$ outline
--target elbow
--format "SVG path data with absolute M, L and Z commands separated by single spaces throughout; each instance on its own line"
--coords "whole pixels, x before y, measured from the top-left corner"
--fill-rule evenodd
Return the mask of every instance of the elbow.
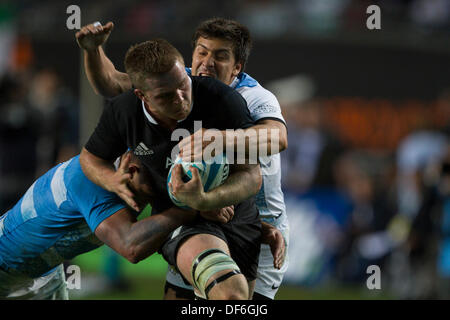
M 134 246 L 129 246 L 131 247 L 127 248 L 126 252 L 124 255 L 124 256 L 127 260 L 133 264 L 137 264 L 139 262 L 143 259 L 142 255 L 140 254 L 138 248 L 137 248 Z
M 158 249 L 155 245 L 151 245 L 136 244 L 132 245 L 128 245 L 125 250 L 125 254 L 123 255 L 127 260 L 133 264 L 136 264 L 142 260 L 150 256 L 155 253 Z
M 126 258 L 127 260 L 133 264 L 137 264 L 139 261 L 143 259 L 140 248 L 141 248 L 139 245 L 128 236 L 129 237 L 126 237 L 122 243 L 122 256 Z
M 287 149 L 288 147 L 288 141 L 287 134 L 286 130 L 283 130 L 281 136 L 280 135 L 279 146 L 279 151 L 281 152 Z
M 105 81 L 97 84 L 96 88 L 99 94 L 106 98 L 110 99 L 115 97 L 123 93 L 129 89 L 131 89 L 131 83 L 128 87 L 124 87 L 120 78 L 122 74 L 118 72 L 118 71 L 114 69 L 107 74 Z
M 94 89 L 94 90 L 96 94 L 101 96 L 107 99 L 109 99 L 113 98 L 122 93 L 120 90 L 116 89 L 97 88 Z
M 275 130 L 275 133 L 271 133 L 270 141 L 268 141 L 268 148 L 267 152 L 271 155 L 273 155 L 281 152 L 287 149 L 288 146 L 287 131 L 285 127 L 281 127 L 281 123 L 275 128 L 270 130 Z
M 127 256 L 126 259 L 133 264 L 137 264 L 140 260 L 135 257 L 129 256 Z
M 104 96 L 101 91 L 95 84 L 91 83 L 92 88 L 95 94 L 99 96 Z

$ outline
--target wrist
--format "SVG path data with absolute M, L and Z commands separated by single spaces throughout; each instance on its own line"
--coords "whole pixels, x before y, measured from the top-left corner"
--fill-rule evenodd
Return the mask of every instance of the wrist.
M 115 183 L 114 174 L 116 172 L 109 172 L 105 175 L 102 177 L 104 178 L 99 181 L 104 183 L 100 183 L 101 186 L 108 191 L 115 193 L 117 193 L 117 184 Z
M 93 56 L 100 56 L 100 47 L 102 46 L 94 46 L 96 47 L 88 48 L 83 48 L 83 52 L 87 55 L 92 57 Z
M 211 200 L 210 199 L 210 193 L 206 192 L 207 193 L 203 192 L 201 196 L 197 198 L 200 199 L 196 202 L 195 207 L 194 209 L 200 211 L 206 211 L 211 210 L 210 207 Z

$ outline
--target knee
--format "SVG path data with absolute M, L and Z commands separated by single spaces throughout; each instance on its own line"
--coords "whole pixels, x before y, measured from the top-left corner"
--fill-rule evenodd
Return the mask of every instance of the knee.
M 249 300 L 249 287 L 245 277 L 241 274 L 237 274 L 224 281 L 214 286 L 209 293 L 209 298 L 216 300 Z
M 249 300 L 249 296 L 248 289 L 243 286 L 239 289 L 237 290 L 235 289 L 229 290 L 225 290 L 224 289 L 223 294 L 221 298 L 219 292 L 219 297 L 215 297 L 215 299 L 222 300 Z
M 217 295 L 215 295 L 213 299 L 216 300 L 248 300 L 248 296 L 243 291 L 238 293 L 236 292 L 221 292 Z

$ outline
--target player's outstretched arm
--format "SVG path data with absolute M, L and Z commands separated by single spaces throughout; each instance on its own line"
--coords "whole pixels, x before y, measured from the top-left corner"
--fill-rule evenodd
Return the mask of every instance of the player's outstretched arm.
M 180 201 L 186 204 L 190 207 L 200 211 L 205 211 L 214 210 L 237 204 L 257 194 L 261 186 L 262 180 L 260 168 L 259 164 L 255 165 L 236 165 L 230 165 L 230 174 L 223 184 L 207 192 L 203 192 L 203 186 L 197 168 L 191 166 L 192 178 L 189 182 L 184 183 L 181 178 L 181 165 L 175 166 L 173 173 L 172 180 L 169 186 L 173 195 Z
M 120 210 L 100 223 L 95 231 L 95 235 L 103 242 L 131 262 L 136 263 L 156 252 L 166 239 L 170 232 L 171 232 L 181 225 L 192 221 L 196 216 L 195 212 L 173 207 L 163 212 L 137 221 L 135 215 L 129 209 L 125 208 Z
M 80 161 L 81 167 L 84 173 L 88 178 L 90 180 L 99 186 L 111 192 L 115 193 L 127 203 L 130 207 L 139 212 L 140 208 L 134 199 L 134 195 L 129 188 L 127 184 L 131 177 L 127 170 L 130 159 L 130 155 L 125 156 L 122 160 L 118 169 L 116 171 L 113 162 L 97 157 L 85 148 L 83 148 L 80 155 Z
M 127 90 L 131 89 L 132 85 L 130 80 L 128 74 L 118 71 L 114 65 L 104 52 L 102 45 L 106 42 L 114 27 L 114 23 L 110 22 L 102 26 L 99 22 L 83 26 L 76 34 L 76 39 L 78 44 L 84 53 L 84 65 L 86 74 L 91 85 L 96 93 L 108 97 L 112 97 L 118 95 Z

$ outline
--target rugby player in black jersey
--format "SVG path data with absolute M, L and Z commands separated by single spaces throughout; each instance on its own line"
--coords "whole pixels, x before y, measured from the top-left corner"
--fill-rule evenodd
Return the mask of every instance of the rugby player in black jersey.
M 243 131 L 258 132 L 258 141 L 245 146 L 245 150 L 250 156 L 252 147 L 259 150 L 258 154 L 266 152 L 271 155 L 271 169 L 261 166 L 263 185 L 257 197 L 257 207 L 262 218 L 263 242 L 260 253 L 258 272 L 253 299 L 273 299 L 278 289 L 287 268 L 287 250 L 288 226 L 282 192 L 280 187 L 279 160 L 276 153 L 287 148 L 287 132 L 276 98 L 254 81 L 248 81 L 251 77 L 244 73 L 251 47 L 251 40 L 249 30 L 237 21 L 220 18 L 214 18 L 203 21 L 198 26 L 192 39 L 192 68 L 186 68 L 187 73 L 196 76 L 209 76 L 217 79 L 233 88 L 243 95 L 255 125 Z M 84 54 L 84 65 L 87 77 L 95 92 L 106 97 L 116 96 L 132 88 L 131 80 L 127 74 L 117 70 L 102 48 L 108 39 L 114 26 L 111 21 L 103 25 L 98 21 L 82 27 L 75 35 L 77 42 Z M 169 266 L 166 278 L 164 299 L 191 299 L 193 295 L 193 288 L 186 284 L 176 270 Z M 189 153 L 183 152 L 184 146 L 190 147 L 192 157 L 210 147 L 204 134 L 204 143 L 196 145 L 192 143 L 201 139 L 202 129 L 185 138 L 180 143 L 180 156 L 189 157 Z M 225 131 L 224 148 L 233 148 L 235 141 L 226 139 Z M 259 134 L 265 130 L 276 132 L 278 128 L 279 136 Z M 268 261 L 273 256 L 273 265 Z M 279 146 L 276 151 L 271 145 Z
M 113 161 L 129 148 L 137 155 L 146 166 L 152 177 L 152 187 L 158 198 L 152 205 L 155 214 L 173 205 L 166 191 L 166 181 L 174 148 L 179 141 L 171 136 L 178 128 L 193 133 L 196 121 L 201 121 L 201 126 L 206 129 L 212 128 L 221 130 L 247 128 L 253 125 L 244 99 L 231 88 L 217 80 L 207 77 L 190 77 L 186 74 L 184 62 L 180 53 L 165 40 L 157 39 L 139 44 L 130 48 L 125 57 L 125 68 L 135 88 L 109 101 L 93 134 L 82 151 L 80 161 L 84 172 L 92 181 L 106 189 L 115 192 L 136 210 L 140 209 L 134 202 L 132 193 L 127 186 L 129 175 L 126 171 L 114 170 Z M 235 164 L 231 166 L 230 176 L 224 184 L 208 192 L 204 192 L 198 175 L 194 168 L 193 179 L 187 183 L 182 182 L 180 166 L 174 170 L 173 191 L 179 200 L 196 210 L 207 211 L 235 205 L 234 219 L 225 224 L 220 224 L 198 217 L 196 221 L 177 230 L 161 249 L 162 254 L 170 264 L 175 265 L 189 283 L 194 286 L 198 296 L 210 299 L 251 299 L 253 281 L 256 275 L 261 236 L 261 225 L 253 196 L 259 191 L 261 184 L 259 165 Z

